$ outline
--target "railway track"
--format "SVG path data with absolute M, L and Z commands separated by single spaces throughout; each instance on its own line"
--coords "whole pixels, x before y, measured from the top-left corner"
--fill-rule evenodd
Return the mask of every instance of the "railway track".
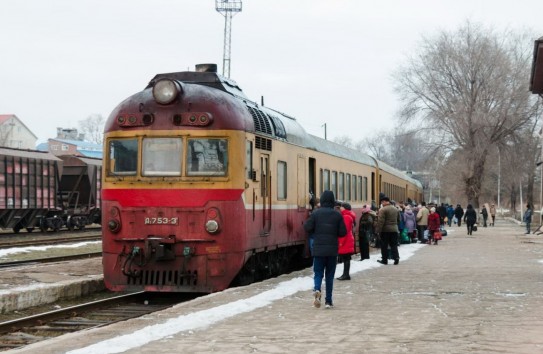
M 0 249 L 4 249 L 8 248 L 19 247 L 35 246 L 68 243 L 101 240 L 101 232 L 94 231 L 91 233 L 87 233 L 84 235 L 56 236 L 50 237 L 51 236 L 35 237 L 30 239 L 23 237 L 4 239 L 4 236 L 0 237 Z
M 190 294 L 180 296 L 180 294 L 159 294 L 140 292 L 134 294 L 123 295 L 73 306 L 0 323 L 0 351 L 13 349 L 69 333 L 91 328 L 103 326 L 122 321 L 165 309 L 178 303 L 192 299 L 197 296 Z
M 52 257 L 33 259 L 17 261 L 5 262 L 0 262 L 0 269 L 9 268 L 13 268 L 27 265 L 48 263 L 68 261 L 75 260 L 100 257 L 102 256 L 102 252 L 87 252 L 89 253 L 84 253 L 72 255 L 65 255 L 56 257 Z

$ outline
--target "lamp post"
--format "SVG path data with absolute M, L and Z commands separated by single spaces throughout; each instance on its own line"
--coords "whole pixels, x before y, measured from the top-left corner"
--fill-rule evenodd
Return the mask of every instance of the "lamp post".
M 224 38 L 223 63 L 223 76 L 230 78 L 231 47 L 231 27 L 232 17 L 237 13 L 242 11 L 242 0 L 215 0 L 216 11 L 220 13 L 225 17 Z
M 499 145 L 498 146 L 498 194 L 497 196 L 498 210 L 500 210 L 500 213 L 503 218 L 503 212 L 501 208 L 500 202 L 501 186 L 501 153 Z

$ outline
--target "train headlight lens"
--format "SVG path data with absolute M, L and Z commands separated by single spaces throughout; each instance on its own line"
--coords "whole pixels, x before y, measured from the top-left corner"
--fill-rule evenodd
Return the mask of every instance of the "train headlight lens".
M 181 90 L 179 84 L 172 80 L 168 79 L 162 79 L 155 83 L 152 91 L 154 99 L 160 104 L 168 104 L 172 102 L 176 99 L 179 94 Z
M 219 230 L 219 225 L 217 221 L 213 220 L 208 220 L 205 225 L 206 231 L 212 234 L 217 233 Z
M 116 220 L 113 219 L 108 222 L 108 229 L 113 233 L 117 233 L 120 231 L 121 227 L 120 223 Z

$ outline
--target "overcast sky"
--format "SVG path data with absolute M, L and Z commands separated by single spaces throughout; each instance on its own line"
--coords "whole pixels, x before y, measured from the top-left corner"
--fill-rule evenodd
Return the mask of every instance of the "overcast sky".
M 534 39 L 543 36 L 543 0 L 438 0 L 400 0 L 378 1 L 344 0 L 243 0 L 243 11 L 233 18 L 232 27 L 231 76 L 251 99 L 258 102 L 264 95 L 265 105 L 293 116 L 312 134 L 324 136 L 323 123 L 327 124 L 328 139 L 347 134 L 356 142 L 377 129 L 393 129 L 398 102 L 393 90 L 392 74 L 410 54 L 416 53 L 423 36 L 431 36 L 442 30 L 455 30 L 468 19 L 499 29 L 531 29 Z M 215 0 L 0 0 L 0 114 L 16 114 L 38 137 L 40 142 L 56 135 L 56 127 L 71 128 L 92 114 L 100 114 L 107 118 L 117 104 L 130 95 L 143 89 L 155 73 L 192 70 L 197 63 L 217 63 L 222 73 L 224 19 L 215 9 Z

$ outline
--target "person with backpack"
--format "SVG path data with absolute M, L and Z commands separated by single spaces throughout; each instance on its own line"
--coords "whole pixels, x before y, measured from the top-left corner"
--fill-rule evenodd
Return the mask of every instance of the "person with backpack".
M 368 205 L 364 205 L 362 209 L 362 214 L 359 221 L 359 231 L 358 235 L 359 239 L 360 257 L 360 262 L 366 259 L 370 259 L 370 249 L 369 251 L 370 243 L 370 239 L 374 231 L 373 225 L 375 220 L 375 214 Z

